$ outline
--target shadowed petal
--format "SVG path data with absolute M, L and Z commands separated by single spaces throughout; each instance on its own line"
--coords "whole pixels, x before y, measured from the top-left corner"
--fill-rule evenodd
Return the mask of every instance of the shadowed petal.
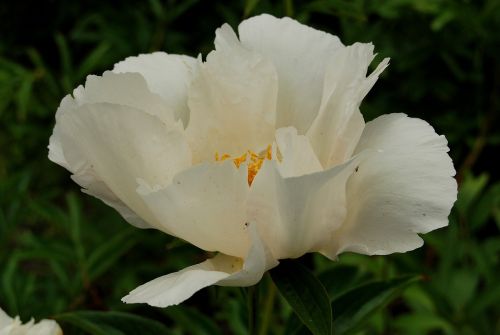
M 317 251 L 329 238 L 329 234 L 339 227 L 345 218 L 346 208 L 346 195 L 345 186 L 348 178 L 354 171 L 356 159 L 343 165 L 327 170 L 297 177 L 285 178 L 280 174 L 277 161 L 266 161 L 252 184 L 248 202 L 248 213 L 249 221 L 256 224 L 262 237 L 270 247 L 273 255 L 279 259 L 299 257 L 308 252 Z
M 265 272 L 279 263 L 272 256 L 258 235 L 257 231 L 253 225 L 247 226 L 247 234 L 251 235 L 252 244 L 244 260 L 241 258 L 220 254 L 199 264 L 191 266 L 175 273 L 160 277 L 154 280 L 142 285 L 135 289 L 122 299 L 123 302 L 130 303 L 146 303 L 152 306 L 161 307 L 165 307 L 178 304 L 192 296 L 196 292 L 210 285 L 233 286 L 250 286 L 256 284 L 262 277 Z
M 279 151 L 279 164 L 277 164 L 280 174 L 284 177 L 295 177 L 323 170 L 322 166 L 318 160 L 314 151 L 311 146 L 307 137 L 303 135 L 298 135 L 296 129 L 292 127 L 285 128 L 281 128 L 276 131 L 276 144 Z
M 307 133 L 313 147 L 324 168 L 331 167 L 344 162 L 351 157 L 364 127 L 364 121 L 359 109 L 360 103 L 377 80 L 379 75 L 388 65 L 388 59 L 384 59 L 370 75 L 366 76 L 369 65 L 374 57 L 372 44 L 365 44 L 357 43 L 340 50 L 332 57 L 326 70 L 322 101 L 319 113 Z
M 232 161 L 226 161 L 221 163 L 205 164 L 195 166 L 178 174 L 170 185 L 164 188 L 148 190 L 144 188 L 139 190 L 140 195 L 148 208 L 159 222 L 174 235 L 187 241 L 207 251 L 218 251 L 229 255 L 241 257 L 245 256 L 250 243 L 246 230 L 245 206 L 248 192 L 247 169 L 243 166 L 236 168 Z
M 58 119 L 59 135 L 62 150 L 70 171 L 74 173 L 73 179 L 93 195 L 100 198 L 117 209 L 133 224 L 143 227 L 146 221 L 157 228 L 161 228 L 154 220 L 136 191 L 138 184 L 142 181 L 155 185 L 168 185 L 176 173 L 190 166 L 191 158 L 189 149 L 181 131 L 166 125 L 156 117 L 131 107 L 106 103 L 85 105 L 63 115 Z M 142 219 L 135 218 L 138 214 Z

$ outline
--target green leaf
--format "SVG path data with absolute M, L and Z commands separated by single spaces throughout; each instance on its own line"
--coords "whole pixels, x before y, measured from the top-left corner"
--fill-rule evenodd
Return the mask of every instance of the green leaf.
M 77 196 L 73 193 L 69 193 L 66 198 L 68 209 L 68 221 L 70 232 L 71 239 L 73 243 L 75 251 L 78 261 L 81 274 L 85 273 L 87 268 L 86 263 L 86 254 L 81 232 L 82 220 L 82 211 L 81 204 Z
M 89 53 L 78 67 L 75 78 L 77 82 L 83 81 L 86 76 L 93 71 L 98 69 L 102 64 L 104 58 L 109 52 L 110 47 L 107 43 L 103 42 L 97 46 Z
M 479 284 L 479 276 L 476 272 L 471 272 L 470 268 L 465 269 L 456 269 L 453 275 L 447 283 L 447 288 L 446 295 L 453 309 L 457 311 L 466 310 L 465 305 L 475 296 L 478 284 Z
M 416 282 L 420 278 L 416 276 L 405 276 L 403 277 L 394 279 L 387 281 L 376 281 L 364 284 L 352 289 L 335 299 L 332 303 L 334 314 L 333 327 L 335 335 L 352 333 L 377 310 L 385 305 L 405 288 L 412 283 Z
M 492 185 L 487 189 L 483 191 L 481 195 L 475 204 L 469 212 L 469 220 L 471 229 L 477 230 L 483 227 L 487 223 L 489 218 L 494 215 L 494 210 L 500 208 L 500 183 L 496 183 Z
M 27 117 L 27 113 L 32 93 L 32 88 L 34 80 L 34 75 L 29 75 L 24 77 L 17 91 L 17 97 L 18 117 L 21 121 L 25 121 Z
M 162 311 L 174 322 L 188 332 L 193 335 L 218 335 L 222 334 L 213 320 L 204 315 L 195 309 L 187 307 L 181 305 L 179 306 L 173 306 Z M 194 319 L 197 322 L 193 322 Z
M 477 177 L 470 174 L 467 174 L 464 179 L 459 190 L 458 197 L 455 206 L 460 214 L 465 217 L 473 206 L 473 205 L 477 200 L 481 193 L 487 185 L 489 179 L 488 175 L 484 173 Z
M 134 228 L 127 228 L 117 234 L 91 252 L 87 260 L 88 273 L 91 280 L 96 278 L 104 273 L 120 259 L 120 257 L 133 247 L 137 243 L 136 232 Z
M 247 0 L 245 1 L 244 10 L 244 17 L 249 17 L 249 16 L 253 11 L 257 5 L 260 1 L 261 0 Z
M 453 334 L 453 326 L 445 319 L 437 315 L 426 313 L 417 313 L 413 314 L 408 314 L 397 318 L 394 322 L 394 326 L 401 331 L 402 334 L 428 334 L 433 332 L 431 331 L 442 331 L 439 333 L 446 334 Z
M 155 16 L 157 19 L 162 20 L 164 17 L 164 10 L 163 6 L 161 2 L 157 0 L 149 0 L 149 4 L 152 12 Z
M 290 335 L 310 335 L 310 333 L 300 320 L 296 315 L 297 314 L 292 314 L 288 319 L 285 325 L 285 326 L 283 334 Z
M 452 11 L 448 10 L 443 12 L 432 21 L 431 25 L 431 29 L 435 31 L 438 31 L 444 28 L 447 24 L 455 19 L 455 13 Z
M 360 272 L 356 266 L 348 265 L 340 265 L 325 270 L 318 274 L 318 278 L 324 286 L 331 300 L 335 299 L 338 296 L 351 288 L 355 285 L 359 284 L 359 280 L 361 276 Z
M 472 318 L 478 318 L 482 315 L 487 315 L 488 311 L 493 311 L 496 305 L 498 308 L 498 301 L 500 301 L 500 285 L 493 285 L 493 286 L 477 295 L 476 299 L 474 304 L 470 304 L 470 306 L 467 310 L 467 314 Z
M 55 36 L 55 41 L 58 48 L 61 61 L 61 71 L 62 69 L 61 81 L 64 91 L 68 92 L 72 90 L 73 83 L 71 79 L 73 72 L 72 62 L 69 47 L 65 38 L 63 34 L 57 33 Z
M 54 317 L 59 322 L 68 323 L 87 332 L 88 334 L 97 335 L 131 335 L 135 334 L 148 335 L 153 335 L 172 334 L 164 325 L 157 321 L 132 314 L 121 312 L 106 312 L 84 311 L 67 313 Z
M 80 329 L 84 330 L 86 333 L 94 335 L 121 335 L 122 333 L 113 329 L 108 326 L 104 325 L 98 325 L 80 316 L 75 313 L 64 314 L 55 318 L 57 321 L 69 323 L 75 326 Z
M 327 292 L 320 281 L 306 268 L 300 264 L 299 260 L 286 260 L 281 262 L 279 266 L 270 271 L 271 276 L 278 289 L 307 328 L 315 335 L 332 334 L 332 311 Z

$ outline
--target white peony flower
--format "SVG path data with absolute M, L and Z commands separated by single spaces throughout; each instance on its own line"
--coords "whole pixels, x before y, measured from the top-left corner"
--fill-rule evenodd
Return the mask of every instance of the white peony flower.
M 187 241 L 204 250 L 220 252 L 215 257 L 181 271 L 158 278 L 137 288 L 122 300 L 128 303 L 147 303 L 154 306 L 176 305 L 208 285 L 247 286 L 257 283 L 265 272 L 278 264 L 279 259 L 299 257 L 309 252 L 319 252 L 332 259 L 347 251 L 371 255 L 381 255 L 412 250 L 421 246 L 423 242 L 419 235 L 447 225 L 447 217 L 456 198 L 455 173 L 445 137 L 437 135 L 427 122 L 400 114 L 385 115 L 365 124 L 358 106 L 389 62 L 385 58 L 369 76 L 366 71 L 374 57 L 372 44 L 343 45 L 337 37 L 305 26 L 291 19 L 261 15 L 242 22 L 238 28 L 239 39 L 227 23 L 216 31 L 215 48 L 205 60 L 159 52 L 127 58 L 102 76 L 89 76 L 85 84 L 63 99 L 56 115 L 56 123 L 49 147 L 49 158 L 72 172 L 72 179 L 83 187 L 83 191 L 100 199 L 117 210 L 129 223 L 142 228 L 154 228 Z
M 32 318 L 27 324 L 22 324 L 19 317 L 11 318 L 0 308 L 0 335 L 62 335 L 63 333 L 61 329 L 57 323 L 53 320 L 44 319 L 37 323 L 36 324 Z

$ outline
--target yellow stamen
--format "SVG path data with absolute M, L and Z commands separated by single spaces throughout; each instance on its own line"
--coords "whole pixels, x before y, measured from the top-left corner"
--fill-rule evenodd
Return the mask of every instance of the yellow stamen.
M 265 150 L 258 154 L 251 150 L 249 150 L 245 153 L 238 157 L 232 158 L 229 154 L 225 153 L 220 156 L 218 152 L 215 153 L 215 161 L 223 161 L 228 159 L 232 159 L 236 167 L 238 168 L 249 159 L 247 166 L 248 170 L 248 184 L 251 185 L 255 177 L 263 164 L 264 160 L 272 160 L 272 147 L 270 144 Z

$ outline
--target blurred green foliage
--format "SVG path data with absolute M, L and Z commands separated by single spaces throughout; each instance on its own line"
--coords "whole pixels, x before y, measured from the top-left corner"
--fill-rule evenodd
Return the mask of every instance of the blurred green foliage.
M 19 314 L 25 321 L 32 317 L 57 317 L 67 333 L 123 334 L 128 323 L 139 325 L 146 319 L 160 321 L 139 327 L 152 333 L 191 334 L 243 334 L 247 333 L 245 296 L 239 289 L 211 287 L 200 292 L 181 306 L 164 309 L 122 304 L 119 299 L 140 283 L 199 261 L 206 256 L 201 251 L 165 235 L 131 228 L 111 209 L 91 197 L 81 194 L 65 170 L 48 161 L 46 147 L 54 122 L 54 113 L 62 97 L 84 82 L 86 75 L 110 69 L 114 63 L 128 56 L 157 50 L 194 55 L 211 51 L 215 29 L 226 21 L 234 27 L 246 17 L 265 12 L 279 16 L 288 15 L 317 28 L 340 36 L 344 43 L 373 41 L 380 58 L 391 56 L 391 64 L 361 107 L 367 121 L 383 113 L 400 112 L 425 119 L 448 138 L 460 185 L 459 198 L 450 218 L 450 226 L 425 236 L 424 248 L 405 254 L 377 257 L 345 254 L 335 263 L 316 255 L 308 255 L 301 260 L 320 277 L 333 300 L 334 323 L 343 322 L 346 301 L 354 303 L 347 294 L 365 294 L 371 304 L 368 285 L 386 285 L 384 280 L 408 274 L 421 276 L 422 280 L 412 284 L 394 300 L 389 289 L 379 305 L 392 301 L 384 308 L 371 308 L 361 304 L 357 315 L 366 321 L 351 334 L 500 334 L 500 184 L 498 178 L 498 147 L 500 140 L 497 119 L 500 108 L 500 0 L 398 0 L 232 1 L 170 0 L 87 2 L 19 0 L 0 4 L 0 305 L 12 315 Z M 262 333 L 289 334 L 305 332 L 283 299 L 277 296 L 268 277 L 258 289 L 262 297 L 262 311 L 271 312 Z M 334 301 L 345 301 L 339 307 Z

